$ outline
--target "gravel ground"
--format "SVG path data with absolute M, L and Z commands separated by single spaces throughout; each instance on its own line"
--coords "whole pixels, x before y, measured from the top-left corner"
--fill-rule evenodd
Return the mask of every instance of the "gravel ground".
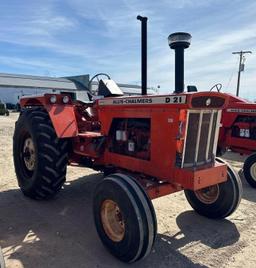
M 13 113 L 8 117 L 0 116 L 0 244 L 3 250 L 7 268 L 20 267 L 32 268 L 59 267 L 91 267 L 129 267 L 113 257 L 105 250 L 97 236 L 92 217 L 92 192 L 98 181 L 102 179 L 102 175 L 88 169 L 69 167 L 65 187 L 55 199 L 50 201 L 37 202 L 26 198 L 19 191 L 14 172 L 12 156 L 12 139 L 14 124 L 17 118 L 17 114 Z M 186 201 L 182 192 L 157 199 L 153 201 L 158 219 L 158 234 L 154 248 L 150 256 L 139 262 L 128 266 L 131 267 L 256 267 L 256 189 L 252 189 L 242 178 L 244 190 L 242 202 L 237 211 L 227 219 L 220 221 L 209 220 L 194 213 Z M 224 156 L 239 172 L 244 158 L 236 154 L 229 153 Z

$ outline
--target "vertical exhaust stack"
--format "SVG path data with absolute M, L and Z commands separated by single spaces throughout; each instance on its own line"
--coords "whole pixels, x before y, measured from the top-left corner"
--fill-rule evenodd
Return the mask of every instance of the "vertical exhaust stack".
M 175 50 L 175 89 L 174 93 L 180 93 L 184 92 L 184 49 L 188 48 L 190 45 L 192 36 L 188 33 L 182 32 L 178 32 L 176 33 L 170 34 L 168 38 L 168 41 L 170 48 Z
M 137 19 L 141 21 L 141 79 L 142 89 L 141 94 L 143 95 L 147 95 L 147 22 L 148 18 L 147 17 L 143 17 L 139 15 L 138 14 Z

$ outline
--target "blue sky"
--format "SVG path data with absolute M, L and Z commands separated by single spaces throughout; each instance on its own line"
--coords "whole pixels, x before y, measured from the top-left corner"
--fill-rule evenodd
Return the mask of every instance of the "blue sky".
M 256 99 L 256 2 L 252 0 L 243 1 L 233 0 L 179 0 L 149 0 L 145 1 L 139 0 L 96 0 L 92 1 L 82 0 L 63 1 L 55 0 L 8 0 L 1 0 L 0 5 L 0 72 L 41 75 L 60 76 L 76 75 L 88 73 L 92 75 L 98 72 L 105 72 L 110 74 L 112 78 L 118 82 L 140 84 L 140 23 L 135 19 L 138 14 L 149 17 L 148 28 L 148 84 L 155 87 L 160 84 L 162 92 L 172 92 L 174 87 L 174 53 L 168 48 L 167 39 L 169 34 L 178 31 L 186 31 L 192 34 L 192 43 L 185 56 L 185 84 L 194 84 L 201 90 L 207 90 L 214 84 L 219 82 L 223 84 L 224 91 L 235 93 L 238 64 L 238 56 L 231 55 L 232 51 L 245 50 L 252 50 L 253 54 L 247 56 L 245 70 L 241 79 L 241 96 L 252 100 Z

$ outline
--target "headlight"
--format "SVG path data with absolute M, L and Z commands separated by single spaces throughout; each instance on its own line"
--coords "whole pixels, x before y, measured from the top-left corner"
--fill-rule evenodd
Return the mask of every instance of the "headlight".
M 52 95 L 50 98 L 50 102 L 53 104 L 56 103 L 57 99 L 56 95 Z
M 67 104 L 69 101 L 69 96 L 64 96 L 62 100 L 64 104 Z

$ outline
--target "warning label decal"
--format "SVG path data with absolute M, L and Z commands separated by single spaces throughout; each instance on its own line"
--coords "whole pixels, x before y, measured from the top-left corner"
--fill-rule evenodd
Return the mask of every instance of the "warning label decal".
M 234 108 L 230 108 L 226 110 L 228 111 L 226 112 L 230 112 L 243 113 L 256 113 L 256 109 L 242 109 Z

